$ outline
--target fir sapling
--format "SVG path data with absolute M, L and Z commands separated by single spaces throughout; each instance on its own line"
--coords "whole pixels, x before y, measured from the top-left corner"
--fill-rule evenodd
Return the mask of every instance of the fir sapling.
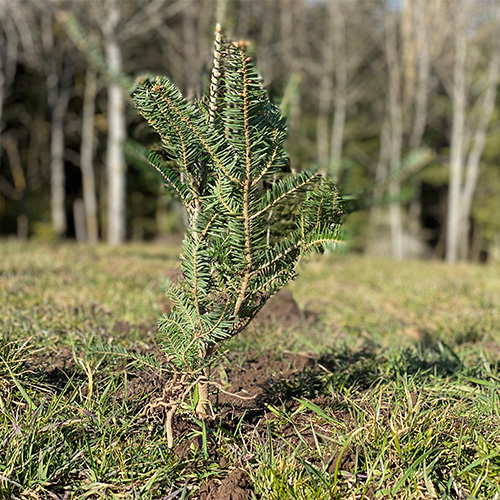
M 340 242 L 341 206 L 336 188 L 317 173 L 306 171 L 291 174 L 283 146 L 287 132 L 286 121 L 277 106 L 271 103 L 248 52 L 247 42 L 225 42 L 217 28 L 215 40 L 214 61 L 209 92 L 203 99 L 189 102 L 167 77 L 142 78 L 132 95 L 133 102 L 161 139 L 163 152 L 150 152 L 148 160 L 163 176 L 168 187 L 177 193 L 185 208 L 189 221 L 181 256 L 182 279 L 176 284 L 168 282 L 167 294 L 172 303 L 171 313 L 159 319 L 159 333 L 162 345 L 177 380 L 182 380 L 184 387 L 197 386 L 197 413 L 203 417 L 208 411 L 209 370 L 223 342 L 235 336 L 247 326 L 270 297 L 295 277 L 298 262 L 303 255 Z

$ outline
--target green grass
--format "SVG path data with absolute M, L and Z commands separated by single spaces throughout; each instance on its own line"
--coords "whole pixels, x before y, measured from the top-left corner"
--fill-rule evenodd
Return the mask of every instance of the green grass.
M 221 407 L 214 420 L 205 424 L 181 413 L 178 417 L 175 453 L 167 450 L 162 413 L 148 414 L 145 409 L 162 390 L 158 372 L 117 354 L 123 348 L 156 357 L 155 320 L 166 308 L 161 283 L 176 265 L 177 248 L 132 245 L 121 248 L 35 245 L 0 242 L 0 498 L 64 499 L 105 498 L 197 498 L 207 484 L 217 485 L 236 469 L 243 469 L 251 486 L 248 498 L 268 499 L 391 498 L 499 499 L 500 491 L 500 295 L 498 288 L 500 268 L 425 262 L 400 262 L 352 256 L 326 256 L 304 263 L 299 278 L 289 287 L 306 318 L 301 327 L 284 329 L 279 326 L 252 327 L 226 346 L 231 355 L 221 362 L 221 373 L 247 369 L 250 356 L 287 360 L 291 353 L 308 354 L 309 364 L 276 373 L 270 363 L 260 407 L 232 412 Z M 141 377 L 152 382 L 142 393 L 133 386 Z

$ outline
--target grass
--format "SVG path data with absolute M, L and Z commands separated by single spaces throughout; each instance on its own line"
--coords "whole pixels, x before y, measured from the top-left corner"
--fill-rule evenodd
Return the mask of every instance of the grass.
M 266 375 L 253 383 L 260 386 L 259 402 L 235 407 L 220 403 L 215 420 L 201 423 L 185 414 L 178 417 L 175 452 L 167 450 L 162 412 L 145 412 L 161 391 L 161 378 L 156 371 L 118 354 L 122 348 L 157 357 L 156 319 L 167 307 L 162 295 L 162 281 L 176 266 L 177 248 L 132 245 L 113 250 L 102 246 L 91 249 L 74 245 L 54 246 L 0 242 L 0 498 L 39 499 L 180 498 L 224 498 L 222 487 L 240 488 L 251 499 L 409 498 L 498 499 L 500 495 L 500 317 L 499 268 L 424 262 L 398 262 L 352 256 L 312 258 L 290 289 L 306 317 L 301 327 L 284 329 L 279 326 L 253 326 L 228 344 L 228 355 L 219 368 L 227 387 L 251 371 L 249 360 L 261 360 Z M 230 486 L 236 471 L 244 471 L 245 482 Z M 309 360 L 300 366 L 289 360 L 292 352 Z

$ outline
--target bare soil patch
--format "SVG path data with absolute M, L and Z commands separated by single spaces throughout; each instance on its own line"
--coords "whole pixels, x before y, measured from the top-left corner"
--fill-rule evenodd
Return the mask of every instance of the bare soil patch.
M 209 461 L 220 465 L 220 474 L 208 480 L 194 496 L 200 500 L 213 500 L 217 499 L 244 500 L 252 498 L 253 486 L 244 466 L 252 457 L 242 458 L 242 468 L 235 468 L 234 459 L 229 459 L 214 436 L 222 428 L 226 432 L 244 440 L 248 439 L 257 428 L 261 432 L 279 426 L 279 436 L 293 446 L 298 446 L 304 442 L 314 449 L 316 436 L 310 427 L 312 412 L 299 413 L 291 423 L 280 419 L 270 408 L 278 408 L 291 413 L 299 407 L 301 399 L 309 399 L 324 408 L 337 406 L 337 411 L 343 411 L 335 400 L 324 394 L 325 369 L 314 355 L 306 353 L 254 351 L 242 354 L 237 352 L 226 354 L 214 368 L 212 376 L 217 385 L 212 388 L 211 396 L 215 417 L 204 422 L 208 430 L 207 449 Z M 114 394 L 117 402 L 127 401 L 130 410 L 141 416 L 138 423 L 161 433 L 165 424 L 167 408 L 157 402 L 162 399 L 168 401 L 170 395 L 164 391 L 169 375 L 136 368 L 129 369 L 125 358 L 114 361 L 105 369 L 114 371 L 124 377 L 123 382 Z M 67 381 L 71 379 L 85 386 L 87 376 L 75 360 L 73 351 L 69 348 L 62 349 L 33 362 L 45 382 L 58 392 L 66 390 Z M 277 294 L 260 312 L 254 323 L 257 328 L 262 328 L 279 326 L 287 329 L 303 327 L 307 317 L 299 308 L 289 291 L 285 290 Z M 178 411 L 173 422 L 175 445 L 173 452 L 180 457 L 193 453 L 201 452 L 202 442 L 200 437 L 193 437 L 193 431 L 199 429 L 188 414 Z M 148 325 L 133 325 L 123 320 L 117 320 L 105 336 L 107 341 L 127 338 L 135 329 L 154 342 L 154 336 L 149 337 L 152 328 Z M 345 450 L 340 457 L 340 450 L 331 450 L 333 468 L 339 458 L 343 466 L 354 462 L 349 450 Z M 153 354 L 162 362 L 162 354 L 158 346 L 153 346 L 140 354 Z M 94 390 L 99 393 L 99 370 L 95 375 Z M 168 313 L 169 305 L 165 299 L 161 304 Z M 149 403 L 155 410 L 143 413 Z M 84 386 L 81 394 L 87 394 Z

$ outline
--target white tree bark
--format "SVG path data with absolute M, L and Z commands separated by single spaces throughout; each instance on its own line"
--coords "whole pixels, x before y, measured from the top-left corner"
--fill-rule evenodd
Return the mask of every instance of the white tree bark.
M 380 184 L 388 175 L 388 170 L 390 146 L 390 128 L 389 121 L 384 118 L 380 127 L 379 142 L 379 151 L 378 160 L 375 169 L 375 182 Z M 373 194 L 374 203 L 370 210 L 369 216 L 370 238 L 368 246 L 368 251 L 372 253 L 374 248 L 377 253 L 376 244 L 380 234 L 379 229 L 384 224 L 384 212 L 380 204 L 384 192 L 379 188 L 375 188 Z
M 321 60 L 319 64 L 310 63 L 311 71 L 317 73 L 319 82 L 318 97 L 318 110 L 316 128 L 316 143 L 319 162 L 335 181 L 340 183 L 342 175 L 342 163 L 346 124 L 349 107 L 362 97 L 373 90 L 373 79 L 372 68 L 368 69 L 374 45 L 364 31 L 367 22 L 371 22 L 367 19 L 361 3 L 355 0 L 341 2 L 331 1 L 326 4 L 324 25 L 326 32 L 321 41 Z M 365 65 L 365 70 L 360 69 Z
M 330 147 L 330 161 L 333 181 L 338 183 L 341 175 L 341 165 L 343 153 L 343 148 L 345 124 L 347 113 L 347 92 L 348 74 L 346 46 L 346 24 L 344 8 L 338 8 L 336 13 L 333 17 L 333 38 L 334 52 L 336 56 L 334 69 L 335 81 L 335 87 L 333 101 L 334 109 Z
M 284 88 L 282 101 L 280 107 L 287 117 L 290 131 L 289 140 L 292 143 L 298 140 L 298 131 L 302 105 L 300 87 L 303 71 L 303 60 L 302 47 L 307 36 L 300 21 L 304 14 L 304 0 L 287 0 L 280 3 L 280 14 L 282 41 L 281 46 L 281 50 L 284 73 L 287 77 L 287 81 Z
M 82 174 L 83 196 L 83 204 L 85 216 L 86 236 L 88 243 L 93 244 L 97 243 L 98 239 L 97 201 L 93 161 L 94 155 L 94 135 L 95 101 L 97 90 L 97 75 L 95 69 L 89 66 L 86 71 L 85 86 L 83 99 L 82 122 L 82 130 L 80 154 L 80 165 Z
M 55 43 L 52 24 L 53 20 L 52 13 L 48 12 L 43 15 L 42 38 L 45 55 L 47 59 L 47 89 L 48 101 L 51 114 L 50 159 L 50 175 L 51 195 L 50 199 L 51 211 L 51 218 L 54 231 L 58 238 L 64 238 L 67 229 L 65 179 L 64 156 L 65 143 L 64 130 L 64 121 L 70 97 L 73 75 L 73 64 L 65 55 L 61 68 L 56 60 L 60 57 Z
M 126 135 L 125 100 L 121 86 L 113 79 L 108 86 L 108 138 L 106 159 L 107 161 L 108 203 L 107 240 L 110 245 L 117 245 L 125 242 L 126 224 L 125 202 L 126 196 L 126 164 L 123 149 L 123 145 Z M 107 18 L 104 23 L 103 29 L 105 36 L 105 52 L 108 69 L 112 76 L 118 76 L 122 70 L 122 57 L 121 50 L 117 37 L 118 29 L 121 21 L 120 0 L 108 0 Z
M 4 101 L 6 80 L 5 76 L 6 56 L 6 44 L 4 40 L 3 33 L 3 19 L 5 15 L 5 8 L 4 4 L 0 4 L 0 19 L 2 23 L 0 26 L 0 158 L 2 153 L 2 144 L 1 137 L 3 129 L 2 119 L 3 105 Z M 0 207 L 2 204 L 2 192 L 0 188 Z M 0 233 L 1 235 L 2 224 L 2 220 L 0 216 Z
M 316 127 L 316 141 L 318 161 L 322 172 L 325 176 L 329 170 L 329 148 L 330 133 L 329 130 L 329 118 L 333 98 L 334 86 L 334 66 L 336 62 L 335 46 L 334 41 L 334 29 L 329 29 L 327 37 L 323 45 L 322 61 L 317 65 L 317 70 L 320 74 L 318 96 L 318 107 Z M 329 21 L 327 27 L 332 23 L 335 15 L 334 2 L 330 2 L 327 12 Z
M 480 171 L 480 162 L 485 146 L 487 130 L 495 107 L 495 103 L 500 79 L 500 53 L 497 49 L 493 53 L 488 70 L 488 79 L 483 99 L 479 120 L 474 134 L 472 147 L 467 157 L 465 168 L 465 179 L 461 196 L 460 227 L 461 232 L 460 237 L 460 258 L 465 259 L 469 258 L 470 245 L 469 241 L 470 237 L 470 223 L 472 206 Z
M 390 126 L 390 141 L 389 162 L 390 172 L 393 173 L 400 169 L 401 163 L 403 140 L 403 124 L 401 88 L 402 82 L 401 66 L 399 61 L 398 46 L 398 25 L 396 15 L 386 14 L 386 53 L 388 72 L 388 102 Z M 404 256 L 403 239 L 403 222 L 400 202 L 392 201 L 389 207 L 389 217 L 391 230 L 392 256 L 397 259 L 402 259 Z M 389 191 L 392 198 L 397 198 L 400 193 L 400 185 L 398 181 L 394 181 L 390 184 Z
M 415 100 L 414 117 L 409 144 L 413 149 L 421 146 L 427 120 L 427 111 L 429 91 L 430 67 L 430 53 L 428 33 L 429 11 L 426 7 L 426 0 L 417 0 L 414 11 L 415 21 L 416 26 L 415 28 L 417 55 L 417 77 L 415 93 Z
M 66 108 L 63 102 L 59 99 L 59 105 L 53 110 L 51 122 L 50 162 L 51 208 L 51 212 L 52 224 L 56 235 L 60 238 L 64 237 L 67 229 L 67 222 L 65 206 L 65 182 L 64 159 L 64 119 Z
M 446 253 L 445 257 L 448 262 L 456 262 L 459 256 L 461 211 L 461 199 L 464 164 L 464 144 L 465 130 L 466 96 L 465 68 L 467 47 L 464 22 L 465 14 L 462 4 L 457 10 L 457 18 L 455 26 L 455 57 L 453 75 L 452 102 L 453 111 L 452 116 L 452 127 L 450 149 L 450 177 L 448 202 L 447 225 Z

